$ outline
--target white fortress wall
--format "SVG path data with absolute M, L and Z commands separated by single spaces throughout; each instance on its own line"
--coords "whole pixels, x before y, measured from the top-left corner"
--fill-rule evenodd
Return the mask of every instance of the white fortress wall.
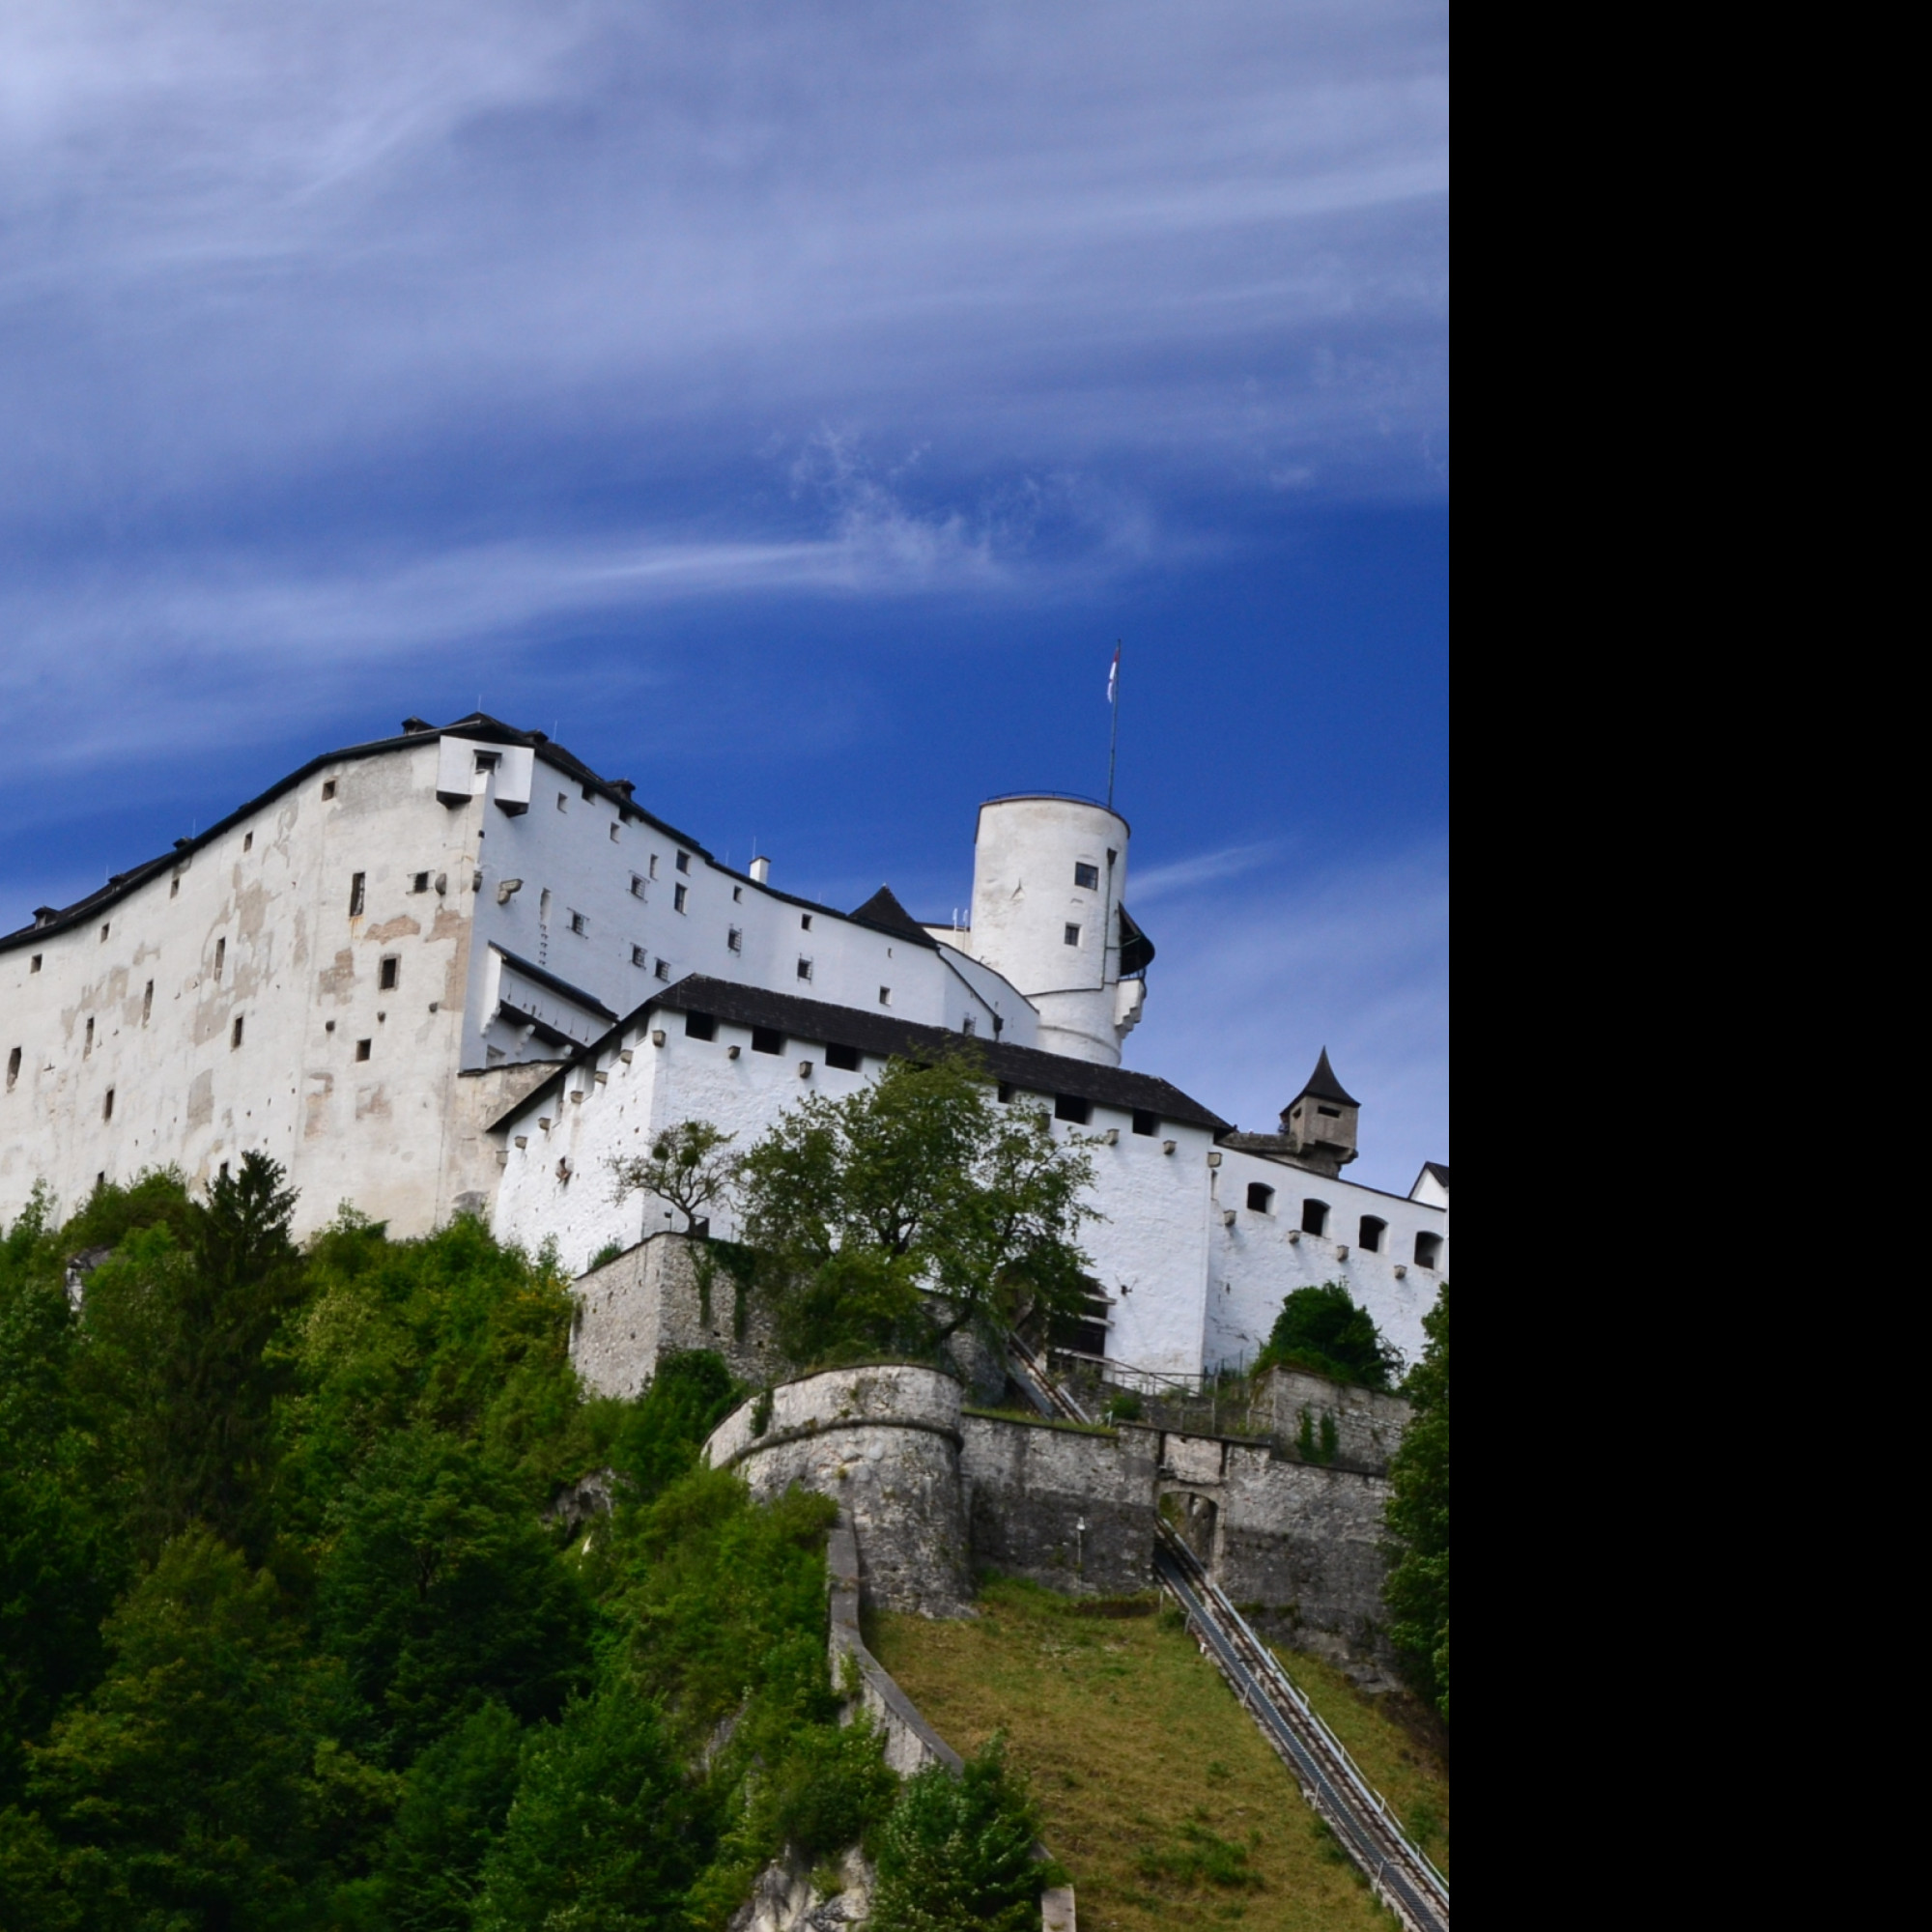
M 1287 1294 L 1297 1288 L 1340 1280 L 1411 1364 L 1419 1357 L 1425 1339 L 1421 1324 L 1448 1269 L 1447 1212 L 1432 1206 L 1230 1148 L 1215 1172 L 1214 1201 L 1208 1223 L 1207 1365 L 1251 1361 L 1264 1345 Z M 1327 1204 L 1325 1234 L 1301 1232 L 1302 1210 L 1307 1200 Z M 1362 1217 L 1371 1215 L 1386 1223 L 1380 1253 L 1366 1251 L 1361 1242 Z M 1434 1268 L 1416 1264 L 1416 1236 L 1439 1236 L 1440 1253 Z M 1254 1209 L 1245 1205 L 1250 1182 L 1273 1189 L 1269 1210 Z

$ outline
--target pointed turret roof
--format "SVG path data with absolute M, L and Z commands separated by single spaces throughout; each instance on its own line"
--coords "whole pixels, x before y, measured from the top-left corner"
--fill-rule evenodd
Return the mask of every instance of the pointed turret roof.
M 1358 1101 L 1344 1089 L 1334 1073 L 1324 1045 L 1321 1052 L 1316 1067 L 1303 1088 L 1289 1103 L 1291 1108 L 1297 1100 L 1307 1097 L 1329 1100 L 1348 1105 L 1360 1105 Z
M 848 916 L 855 921 L 935 949 L 936 944 L 925 930 L 906 910 L 888 887 L 882 884 L 876 893 Z

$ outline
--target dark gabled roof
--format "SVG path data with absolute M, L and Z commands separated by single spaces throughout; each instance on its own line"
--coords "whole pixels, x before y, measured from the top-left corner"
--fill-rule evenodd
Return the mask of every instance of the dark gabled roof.
M 1342 1104 L 1356 1105 L 1361 1104 L 1343 1088 L 1333 1071 L 1324 1046 L 1321 1051 L 1316 1066 L 1304 1087 L 1289 1103 L 1290 1107 L 1304 1097 L 1331 1100 Z
M 446 725 L 421 730 L 408 727 L 402 734 L 320 753 L 193 838 L 177 839 L 169 852 L 111 877 L 103 887 L 63 909 L 38 908 L 34 923 L 0 935 L 0 951 L 10 950 L 78 926 L 211 842 L 326 767 L 412 748 L 428 738 L 454 735 L 485 742 L 530 747 L 542 762 L 614 804 L 629 817 L 641 820 L 715 864 L 705 846 L 635 804 L 629 781 L 608 781 L 542 732 L 525 732 L 478 711 Z
M 551 989 L 587 1011 L 614 1022 L 618 1016 L 613 1010 L 594 995 L 538 965 L 511 952 L 507 949 L 491 942 L 503 961 L 524 977 Z
M 931 950 L 937 950 L 937 943 L 906 910 L 887 886 L 882 884 L 876 893 L 848 916 L 853 922 L 913 941 Z
M 1449 1186 L 1449 1169 L 1447 1165 L 1431 1161 L 1424 1161 L 1422 1172 L 1434 1177 L 1446 1190 Z
M 802 1040 L 851 1047 L 878 1058 L 897 1057 L 928 1062 L 944 1055 L 967 1055 L 982 1065 L 988 1077 L 1021 1090 L 1048 1095 L 1065 1094 L 1124 1111 L 1147 1111 L 1173 1122 L 1225 1133 L 1231 1125 L 1169 1083 L 1156 1077 L 896 1019 L 889 1013 L 819 1002 L 693 974 L 640 1006 L 597 1041 L 577 1050 L 553 1075 L 491 1121 L 497 1127 L 565 1080 L 575 1066 L 595 1060 L 616 1035 L 639 1024 L 655 1009 L 703 1013 L 727 1023 L 773 1030 Z

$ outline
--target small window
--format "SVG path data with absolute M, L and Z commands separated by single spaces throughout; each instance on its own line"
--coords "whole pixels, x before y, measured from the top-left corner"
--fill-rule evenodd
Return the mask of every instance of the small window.
M 800 923 L 802 930 L 811 930 L 812 919 L 811 914 L 802 914 Z
M 8 1063 L 7 1079 L 7 1088 L 11 1091 L 16 1084 L 22 1062 L 22 1047 L 16 1046 L 10 1051 Z
M 648 867 L 648 877 L 655 880 L 659 874 L 659 855 L 654 853 L 649 856 Z
M 583 914 L 574 910 L 569 913 L 568 923 L 570 931 L 580 936 L 587 936 L 587 917 Z
M 1000 1081 L 997 1086 L 997 1099 L 1002 1104 L 1009 1104 L 1012 1102 L 1015 1091 L 1011 1083 L 1005 1081 Z
M 1265 1183 L 1249 1182 L 1246 1189 L 1246 1206 L 1251 1210 L 1263 1213 L 1271 1213 L 1275 1190 Z
M 975 1016 L 969 1014 L 962 1018 L 961 1029 L 962 1034 L 969 1037 L 976 1035 L 977 1031 L 977 1022 Z
M 553 893 L 547 888 L 541 891 L 539 902 L 539 919 L 541 924 L 548 924 L 551 915 L 553 899 Z
M 500 761 L 500 753 L 480 750 L 473 754 L 473 771 L 478 774 L 485 774 L 498 769 Z
M 219 980 L 224 970 L 226 942 L 225 936 L 217 939 L 214 952 L 213 968 L 213 978 Z
M 395 955 L 386 955 L 381 959 L 379 967 L 379 989 L 386 991 L 396 989 L 399 980 L 400 959 Z
M 337 785 L 334 780 L 324 781 L 321 790 L 321 795 L 324 801 L 333 800 L 336 795 Z
M 1064 927 L 1064 943 L 1070 947 L 1079 947 L 1081 940 L 1081 925 L 1068 923 Z
M 94 1016 L 89 1016 L 85 1022 L 83 1055 L 84 1058 L 90 1056 L 95 1036 L 96 1022 Z
M 675 856 L 675 869 L 681 873 L 688 873 L 690 868 L 690 855 L 688 851 L 678 850 Z
M 170 899 L 177 898 L 179 895 L 181 882 L 178 875 L 171 878 L 170 887 Z
M 1382 1218 L 1365 1214 L 1360 1220 L 1358 1244 L 1364 1252 L 1382 1253 L 1387 1225 Z
M 1318 1104 L 1317 1111 L 1318 1116 L 1321 1118 L 1340 1120 L 1342 1114 L 1338 1108 Z
M 1062 1094 L 1055 1096 L 1054 1115 L 1056 1120 L 1080 1124 L 1087 1124 L 1091 1118 L 1091 1103 L 1082 1097 Z
M 151 980 L 145 984 L 142 1011 L 142 1024 L 146 1025 L 151 1018 L 153 1004 L 155 982 Z
M 567 811 L 568 808 L 566 793 L 558 792 L 555 796 L 556 809 L 560 811 Z
M 366 1062 L 371 1059 L 373 1041 L 368 1038 L 357 1039 L 355 1048 L 355 1058 L 356 1062 Z
M 418 895 L 426 894 L 430 891 L 431 875 L 429 871 L 418 871 L 412 875 L 412 891 Z
M 754 1052 L 775 1055 L 782 1054 L 784 1047 L 784 1036 L 781 1030 L 755 1026 L 753 1030 L 752 1045 Z
M 681 914 L 687 911 L 688 887 L 680 883 L 674 889 L 673 909 Z
M 648 968 L 648 955 L 645 948 L 634 944 L 631 949 L 631 958 L 633 966 L 641 969 Z
M 1301 1222 L 1301 1232 L 1321 1236 L 1325 1233 L 1329 1209 L 1328 1205 L 1319 1200 L 1305 1199 L 1302 1204 Z
M 668 961 L 660 955 L 655 962 L 654 977 L 660 981 L 668 982 L 670 976 L 670 966 Z
M 1160 1116 L 1150 1111 L 1135 1109 L 1132 1116 L 1132 1132 L 1137 1135 L 1148 1136 L 1158 1136 L 1160 1129 Z
M 856 1072 L 860 1070 L 862 1058 L 859 1048 L 836 1044 L 828 1044 L 825 1050 L 825 1063 L 828 1067 Z
M 712 1014 L 697 1012 L 688 1012 L 685 1017 L 685 1033 L 687 1037 L 704 1041 L 714 1040 L 716 1037 L 716 1019 Z
M 366 895 L 366 874 L 358 871 L 352 875 L 349 913 L 352 918 L 360 916 L 364 913 Z
M 1100 881 L 1098 869 L 1094 864 L 1076 863 L 1074 869 L 1076 889 L 1096 890 Z
M 811 957 L 799 955 L 796 965 L 796 978 L 802 981 L 811 981 L 813 969 Z
M 30 974 L 39 974 L 43 968 L 43 955 L 37 953 L 30 958 Z
M 244 853 L 252 851 L 253 834 L 251 830 L 244 835 L 242 849 Z
M 113 1117 L 115 1097 L 115 1092 L 114 1088 L 109 1088 L 104 1094 L 102 1105 L 102 1121 L 111 1121 Z
M 632 896 L 642 899 L 644 895 L 645 879 L 640 875 L 633 872 L 630 876 L 630 883 L 629 890 Z
M 891 1006 L 891 987 L 882 984 L 878 990 L 879 1005 L 884 1006 Z
M 727 948 L 734 952 L 742 952 L 743 945 L 743 937 L 741 928 L 733 926 L 727 929 Z
M 111 929 L 111 923 L 102 923 L 99 933 L 99 943 L 106 943 Z
M 239 1048 L 242 1044 L 244 1030 L 244 1019 L 242 1015 L 237 1015 L 232 1022 L 231 1033 L 231 1050 Z
M 1439 1265 L 1442 1238 L 1438 1233 L 1423 1232 L 1415 1236 L 1414 1252 L 1415 1265 L 1435 1271 Z
M 612 822 L 609 828 L 609 836 L 611 842 L 618 842 L 620 836 L 620 828 L 618 822 Z
M 734 885 L 732 889 L 732 897 L 734 902 L 742 902 L 742 886 L 738 886 Z

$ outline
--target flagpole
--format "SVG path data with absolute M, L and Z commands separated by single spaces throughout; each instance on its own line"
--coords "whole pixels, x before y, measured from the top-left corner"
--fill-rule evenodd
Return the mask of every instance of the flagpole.
M 1107 797 L 1107 810 L 1113 810 L 1118 734 L 1119 694 L 1119 672 L 1121 641 L 1117 639 L 1117 652 L 1110 683 L 1111 710 L 1109 771 Z

